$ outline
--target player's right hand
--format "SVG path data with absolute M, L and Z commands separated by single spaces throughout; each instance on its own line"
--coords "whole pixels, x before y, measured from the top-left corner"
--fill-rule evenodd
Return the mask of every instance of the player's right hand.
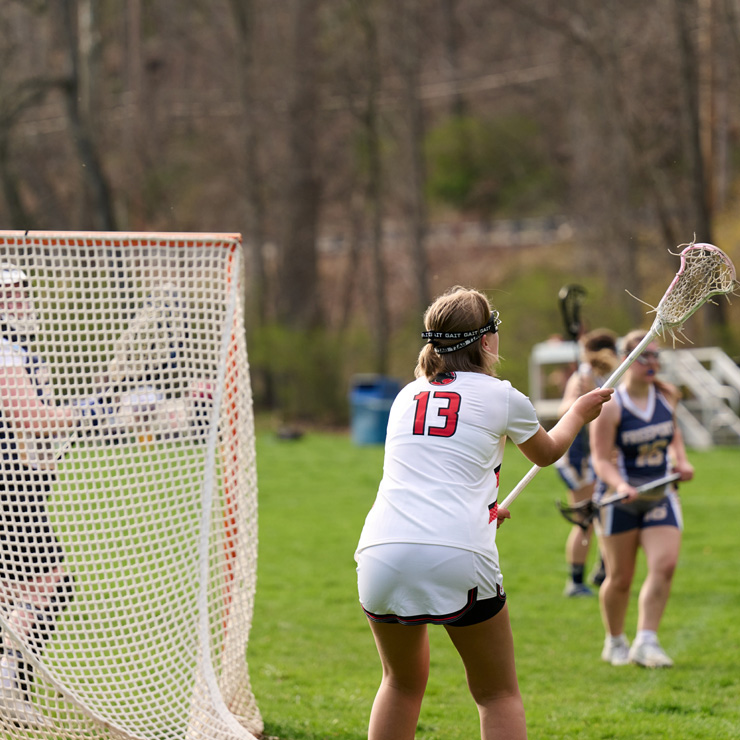
M 584 424 L 594 420 L 601 412 L 603 405 L 609 401 L 614 392 L 614 388 L 597 388 L 581 396 L 575 401 L 574 406 L 577 412 L 582 416 Z
M 626 481 L 621 481 L 614 490 L 616 495 L 624 496 L 624 500 L 619 503 L 629 503 L 635 500 L 640 495 L 636 488 L 631 485 Z
M 97 426 L 102 417 L 111 416 L 116 412 L 110 398 L 101 394 L 87 396 L 72 400 L 72 405 L 77 409 L 80 419 L 91 419 L 93 426 Z

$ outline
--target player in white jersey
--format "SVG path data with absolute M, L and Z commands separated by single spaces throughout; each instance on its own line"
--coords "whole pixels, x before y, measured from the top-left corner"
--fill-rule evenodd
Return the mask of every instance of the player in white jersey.
M 663 478 L 671 467 L 684 482 L 693 478 L 693 468 L 687 458 L 682 436 L 675 420 L 675 409 L 678 399 L 677 389 L 661 382 L 657 377 L 659 356 L 657 342 L 651 342 L 626 373 L 614 396 L 590 429 L 592 460 L 599 481 L 594 495 L 597 499 L 611 493 L 622 494 L 628 497 L 622 502 L 605 506 L 600 512 L 601 543 L 606 560 L 606 578 L 600 590 L 601 613 L 606 632 L 602 659 L 614 665 L 623 665 L 631 662 L 647 667 L 669 667 L 674 664 L 659 644 L 657 633 L 668 599 L 680 548 L 682 524 L 680 504 L 673 483 L 639 497 L 635 487 Z M 638 552 L 641 547 L 645 554 L 647 573 L 639 594 L 637 633 L 631 649 L 625 634 L 625 623 Z M 623 352 L 626 357 L 643 339 L 646 332 L 635 331 L 625 336 Z
M 0 607 L 7 622 L 26 648 L 39 654 L 53 631 L 57 617 L 69 604 L 73 595 L 73 580 L 64 563 L 64 551 L 47 516 L 46 501 L 56 477 L 55 439 L 68 437 L 84 417 L 111 410 L 100 407 L 95 397 L 85 399 L 82 405 L 57 404 L 52 392 L 47 366 L 42 357 L 32 351 L 38 323 L 25 272 L 10 264 L 1 264 L 0 272 Z M 28 702 L 31 668 L 7 633 L 3 632 L 0 647 L 0 715 L 27 725 L 43 725 L 43 719 Z
M 426 346 L 421 350 L 413 381 L 398 394 L 391 409 L 387 432 L 383 477 L 373 506 L 367 517 L 356 552 L 359 597 L 375 639 L 384 673 L 371 713 L 368 740 L 408 740 L 414 736 L 429 671 L 428 624 L 444 624 L 465 665 L 469 689 L 479 709 L 482 739 L 527 737 L 524 710 L 516 676 L 512 636 L 495 539 L 497 526 L 510 514 L 496 505 L 506 437 L 510 437 L 530 461 L 544 467 L 561 457 L 584 424 L 594 419 L 613 391 L 597 389 L 579 398 L 549 433 L 540 426 L 530 399 L 493 374 L 499 351 L 498 316 L 482 293 L 457 286 L 438 298 L 424 313 Z

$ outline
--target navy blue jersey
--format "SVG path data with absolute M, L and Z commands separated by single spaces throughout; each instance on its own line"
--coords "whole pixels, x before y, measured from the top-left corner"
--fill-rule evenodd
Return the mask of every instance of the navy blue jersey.
M 673 409 L 665 397 L 652 386 L 650 386 L 647 406 L 644 410 L 636 406 L 623 387 L 616 390 L 614 397 L 621 409 L 621 418 L 617 429 L 615 443 L 618 453 L 617 467 L 625 480 L 635 487 L 662 477 L 668 473 L 668 459 L 667 450 L 674 436 Z M 606 485 L 599 480 L 596 492 L 597 498 L 606 492 Z

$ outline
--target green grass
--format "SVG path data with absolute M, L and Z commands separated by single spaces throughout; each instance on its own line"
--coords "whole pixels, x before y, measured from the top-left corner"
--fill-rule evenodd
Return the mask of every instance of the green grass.
M 671 738 L 706 740 L 740 738 L 740 622 L 740 589 L 737 576 L 737 521 L 740 515 L 737 481 L 740 453 L 737 448 L 690 454 L 697 471 L 696 480 L 681 487 L 686 529 L 673 591 L 661 629 L 661 640 L 677 665 L 669 671 L 650 671 L 631 666 L 616 668 L 599 661 L 603 633 L 596 599 L 568 600 L 561 595 L 565 580 L 564 545 L 568 527 L 552 504 L 565 490 L 552 469 L 543 470 L 511 508 L 513 519 L 499 531 L 498 542 L 516 645 L 518 673 L 526 707 L 530 738 L 600 740 Z M 248 654 L 251 679 L 268 735 L 285 740 L 365 739 L 367 718 L 381 674 L 371 635 L 357 601 L 353 553 L 365 515 L 373 500 L 382 469 L 382 448 L 353 446 L 346 435 L 310 433 L 297 442 L 282 442 L 266 432 L 258 435 L 258 465 L 260 496 L 260 545 L 256 607 Z M 442 628 L 431 628 L 432 654 L 431 674 L 417 733 L 418 740 L 468 740 L 479 736 L 477 713 L 467 691 L 461 663 Z M 530 465 L 512 445 L 503 461 L 502 494 L 508 493 Z M 628 617 L 628 635 L 635 633 L 636 592 L 645 572 L 641 561 Z

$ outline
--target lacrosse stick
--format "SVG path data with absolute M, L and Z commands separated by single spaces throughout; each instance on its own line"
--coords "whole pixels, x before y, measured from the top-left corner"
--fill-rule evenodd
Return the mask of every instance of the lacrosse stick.
M 591 499 L 579 502 L 571 506 L 556 501 L 556 506 L 561 515 L 569 522 L 578 525 L 585 533 L 597 515 L 600 509 L 610 504 L 617 503 L 626 499 L 627 494 L 614 494 L 596 503 Z M 672 473 L 637 487 L 637 491 L 640 495 L 680 479 L 680 473 Z
M 715 245 L 701 243 L 690 243 L 680 253 L 681 264 L 679 270 L 655 309 L 656 317 L 650 329 L 642 340 L 604 383 L 603 388 L 614 388 L 625 372 L 655 338 L 668 332 L 676 339 L 676 334 L 680 332 L 685 321 L 713 296 L 733 293 L 737 287 L 735 268 L 727 255 Z M 501 504 L 501 508 L 507 508 L 534 478 L 541 468 L 534 465 Z
M 99 393 L 81 400 L 78 426 L 55 452 L 55 459 L 58 460 L 65 455 L 82 432 L 99 430 L 98 424 L 100 417 L 109 414 L 114 399 L 136 383 L 149 383 L 158 378 L 161 373 L 174 366 L 177 354 L 187 338 L 187 314 L 174 284 L 168 283 L 154 289 L 148 294 L 144 303 L 124 332 L 116 339 L 108 369 L 107 386 Z
M 581 285 L 565 285 L 560 290 L 558 295 L 561 314 L 566 332 L 568 336 L 572 341 L 576 341 L 580 334 L 582 327 L 580 315 L 580 311 L 583 299 L 586 295 L 586 291 Z
M 187 337 L 187 316 L 182 302 L 174 285 L 168 283 L 151 291 L 142 307 L 136 314 L 127 328 L 117 339 L 113 348 L 113 356 L 108 369 L 108 377 L 112 387 L 118 386 L 124 383 L 143 382 L 153 379 L 164 370 L 172 366 L 178 349 L 182 347 Z

